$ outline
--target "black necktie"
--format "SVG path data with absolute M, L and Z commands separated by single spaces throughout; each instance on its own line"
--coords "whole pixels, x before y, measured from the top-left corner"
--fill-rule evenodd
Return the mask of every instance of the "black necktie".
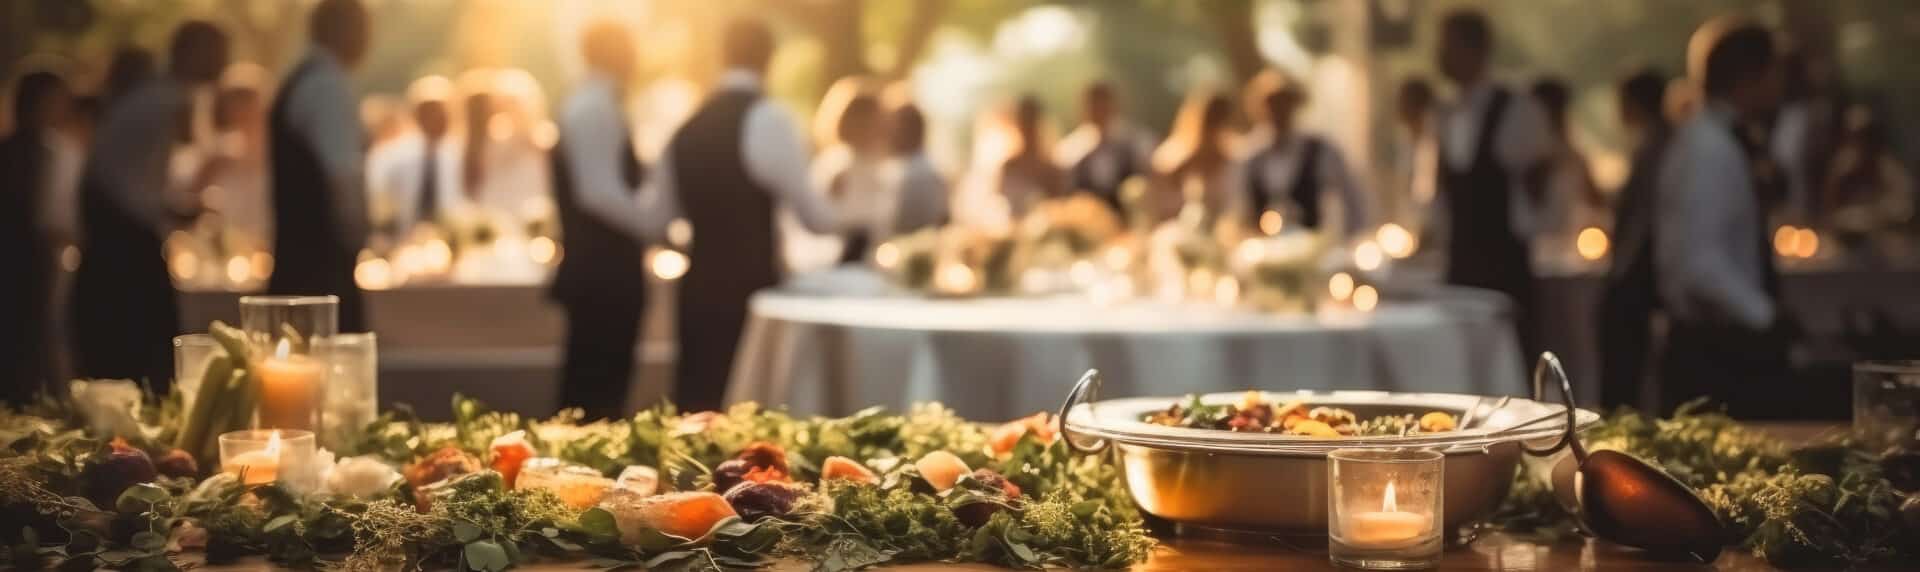
M 430 141 L 426 144 L 422 166 L 422 173 L 418 201 L 418 209 L 416 215 L 416 222 L 426 222 L 434 219 L 437 206 L 437 159 L 436 146 Z

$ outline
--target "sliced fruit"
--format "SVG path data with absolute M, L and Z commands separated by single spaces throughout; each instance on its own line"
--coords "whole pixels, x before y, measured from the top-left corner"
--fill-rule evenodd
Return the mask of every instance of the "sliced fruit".
M 862 464 L 847 457 L 835 456 L 830 456 L 822 463 L 821 474 L 822 480 L 843 480 L 866 484 L 873 484 L 878 482 L 878 477 L 873 471 Z
M 1419 419 L 1419 426 L 1422 432 L 1441 432 L 1450 431 L 1456 428 L 1456 421 L 1453 415 L 1435 410 L 1424 415 Z
M 1326 438 L 1336 438 L 1342 435 L 1326 423 L 1309 419 L 1302 419 L 1291 426 L 1287 433 L 1292 434 Z
M 933 451 L 914 463 L 922 477 L 940 493 L 951 489 L 961 476 L 971 473 L 971 469 L 958 457 L 946 451 Z
M 708 492 L 676 492 L 641 498 L 616 512 L 617 517 L 622 511 L 630 514 L 638 525 L 672 535 L 690 539 L 697 539 L 706 535 L 715 524 L 726 518 L 738 516 L 735 510 L 721 495 Z M 630 534 L 624 518 L 619 518 L 623 538 L 639 534 L 637 530 Z

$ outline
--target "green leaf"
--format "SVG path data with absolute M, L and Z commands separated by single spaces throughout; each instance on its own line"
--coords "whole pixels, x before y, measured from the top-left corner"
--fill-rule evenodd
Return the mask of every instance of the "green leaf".
M 150 510 L 152 506 L 170 500 L 171 496 L 165 489 L 150 483 L 140 483 L 127 488 L 116 500 L 115 506 L 118 511 L 125 514 L 136 514 Z
M 633 546 L 645 553 L 654 553 L 668 551 L 675 548 L 689 545 L 693 542 L 689 539 L 669 534 L 653 529 L 642 529 L 639 534 L 639 541 Z
M 478 572 L 500 572 L 510 567 L 511 561 L 507 553 L 500 545 L 490 541 L 477 541 L 465 545 L 462 555 L 466 568 Z
M 101 537 L 93 532 L 86 530 L 70 530 L 70 534 L 67 549 L 70 554 L 77 555 L 91 553 L 99 549 L 101 545 Z
M 162 535 L 158 533 L 150 531 L 141 531 L 132 536 L 130 545 L 138 550 L 150 552 L 160 550 L 164 548 L 166 544 L 166 538 Z
M 453 524 L 452 531 L 455 540 L 461 543 L 470 543 L 479 539 L 484 535 L 484 531 L 478 526 L 468 522 L 460 521 Z
M 619 537 L 619 532 L 616 519 L 609 511 L 599 508 L 594 508 L 581 513 L 577 520 L 578 530 L 597 537 Z
M 286 514 L 271 519 L 261 528 L 262 532 L 271 534 L 279 531 L 297 522 L 298 516 L 293 514 Z
M 180 568 L 164 555 L 155 555 L 141 558 L 133 562 L 131 569 L 135 572 L 178 572 Z

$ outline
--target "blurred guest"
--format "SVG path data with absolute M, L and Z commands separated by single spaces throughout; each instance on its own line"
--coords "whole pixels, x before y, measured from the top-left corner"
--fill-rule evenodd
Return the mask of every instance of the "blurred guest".
M 1782 312 L 1778 305 L 1778 277 L 1768 239 L 1767 218 L 1755 169 L 1757 156 L 1742 142 L 1742 124 L 1769 111 L 1779 102 L 1779 82 L 1775 67 L 1773 39 L 1767 30 L 1736 19 L 1724 18 L 1706 22 L 1691 39 L 1688 51 L 1689 74 L 1700 87 L 1705 98 L 1699 112 L 1679 127 L 1660 166 L 1655 213 L 1655 270 L 1661 304 L 1673 319 L 1663 371 L 1662 410 L 1705 394 L 1726 402 L 1734 415 L 1752 415 L 1761 400 L 1780 400 L 1777 384 L 1788 370 Z
M 762 20 L 738 19 L 726 25 L 721 52 L 726 69 L 716 88 L 671 138 L 650 181 L 642 214 L 650 237 L 664 236 L 671 221 L 684 216 L 694 232 L 690 248 L 691 265 L 679 284 L 677 323 L 679 345 L 675 399 L 684 411 L 718 409 L 723 399 L 752 293 L 779 282 L 774 216 L 775 202 L 783 203 L 810 232 L 837 232 L 840 224 L 825 198 L 808 186 L 807 148 L 794 119 L 764 93 L 763 79 L 775 47 L 772 31 Z
M 407 92 L 412 104 L 412 118 L 416 128 L 375 149 L 368 157 L 368 182 L 371 199 L 385 208 L 372 209 L 386 216 L 376 216 L 389 233 L 405 237 L 416 224 L 436 222 L 442 206 L 448 203 L 458 194 L 456 170 L 460 168 L 459 148 L 449 140 L 451 121 L 447 99 L 451 84 L 442 76 L 429 76 L 415 81 Z
M 635 154 L 625 107 L 627 88 L 635 72 L 635 46 L 625 26 L 599 21 L 585 30 L 581 47 L 589 73 L 563 105 L 559 119 L 560 136 L 552 152 L 552 183 L 560 222 L 564 253 L 548 293 L 566 311 L 567 333 L 561 376 L 561 405 L 583 408 L 590 418 L 619 417 L 625 407 L 646 300 L 647 282 L 643 265 L 645 226 L 635 198 L 644 174 Z
M 229 70 L 214 99 L 213 124 L 217 135 L 211 152 L 224 157 L 228 163 L 205 196 L 206 209 L 219 214 L 219 220 L 232 236 L 230 242 L 238 242 L 239 249 L 245 253 L 264 252 L 271 241 L 271 219 L 266 186 L 267 175 L 264 70 L 256 66 L 236 66 Z
M 84 255 L 76 273 L 71 311 L 78 372 L 81 377 L 143 379 L 163 395 L 172 381 L 171 337 L 181 332 L 176 296 L 162 248 L 164 237 L 199 213 L 202 193 L 224 169 L 224 161 L 217 158 L 202 163 L 190 179 L 180 183 L 169 176 L 170 160 L 177 145 L 187 142 L 191 129 L 193 91 L 212 85 L 228 63 L 229 41 L 224 32 L 206 21 L 189 21 L 174 31 L 167 74 L 144 82 L 113 103 L 94 140 L 83 178 L 81 206 Z
M 158 75 L 158 65 L 151 51 L 135 46 L 124 46 L 115 51 L 108 63 L 99 94 L 109 106 L 141 85 Z
M 896 198 L 884 177 L 888 155 L 885 119 L 878 96 L 859 78 L 845 78 L 831 87 L 816 115 L 816 138 L 820 148 L 811 165 L 812 185 L 824 190 L 847 228 L 836 259 L 841 263 L 858 262 L 865 259 L 871 246 L 888 239 Z
M 370 24 L 366 10 L 358 0 L 320 0 L 309 19 L 311 47 L 285 78 L 269 118 L 275 265 L 267 292 L 286 295 L 334 295 L 339 297 L 339 330 L 348 333 L 368 330 L 361 295 L 353 276 L 356 258 L 367 238 L 369 217 L 365 208 L 363 158 L 365 135 L 347 73 L 366 56 Z
M 1008 157 L 998 165 L 997 191 L 1007 202 L 1010 215 L 1015 220 L 1022 218 L 1038 201 L 1066 196 L 1071 190 L 1067 174 L 1055 162 L 1051 155 L 1043 105 L 1035 95 L 1023 95 L 1014 103 L 1011 115 L 1011 135 L 1013 139 Z
M 1668 80 L 1662 73 L 1649 69 L 1633 74 L 1620 84 L 1616 96 L 1621 121 L 1633 140 L 1628 177 L 1618 194 L 1613 225 L 1611 265 L 1607 273 L 1596 320 L 1600 325 L 1602 400 L 1606 407 L 1640 406 L 1641 384 L 1649 357 L 1650 337 L 1649 322 L 1659 305 L 1655 287 L 1653 238 L 1657 179 L 1672 129 L 1663 109 Z
M 925 151 L 926 119 L 917 105 L 900 95 L 891 99 L 888 112 L 890 149 L 893 161 L 892 180 L 898 205 L 893 215 L 891 233 L 896 234 L 908 234 L 922 229 L 943 226 L 949 217 L 949 198 L 947 181 Z
M 1210 217 L 1218 217 L 1227 209 L 1232 195 L 1241 190 L 1239 167 L 1233 156 L 1231 134 L 1232 105 L 1225 96 L 1210 90 L 1197 90 L 1188 95 L 1168 136 L 1154 152 L 1152 162 L 1160 183 L 1148 202 L 1155 221 L 1173 218 L 1186 204 L 1199 204 Z
M 1542 258 L 1561 259 L 1571 252 L 1575 235 L 1585 227 L 1597 225 L 1607 202 L 1594 182 L 1586 158 L 1573 142 L 1569 116 L 1572 94 L 1564 80 L 1550 77 L 1537 80 L 1531 88 L 1531 94 L 1545 112 L 1551 137 L 1549 151 L 1543 166 L 1541 200 L 1537 208 L 1536 235 L 1540 237 L 1535 246 Z
M 1381 195 L 1381 211 L 1388 220 L 1412 223 L 1425 230 L 1425 210 L 1434 198 L 1438 153 L 1433 124 L 1436 96 L 1431 85 L 1423 78 L 1410 78 L 1402 82 L 1396 93 L 1395 114 L 1396 131 L 1394 141 L 1394 185 Z
M 11 269 L 12 277 L 0 281 L 0 402 L 19 404 L 31 400 L 48 382 L 48 338 L 54 266 L 47 234 L 43 233 L 42 204 L 60 193 L 51 187 L 61 183 L 51 170 L 58 146 L 65 145 L 58 132 L 71 96 L 62 77 L 50 71 L 36 71 L 24 75 L 14 82 L 9 121 L 13 130 L 0 140 L 0 267 Z
M 1537 354 L 1532 323 L 1532 278 L 1530 242 L 1542 168 L 1551 150 L 1552 138 L 1545 114 L 1531 98 L 1493 82 L 1489 70 L 1494 34 L 1484 14 L 1464 9 L 1447 14 L 1442 23 L 1438 67 L 1456 89 L 1456 99 L 1438 122 L 1441 157 L 1437 181 L 1440 200 L 1447 214 L 1448 244 L 1446 278 L 1449 283 L 1495 290 L 1511 297 L 1520 344 L 1528 362 Z
M 1825 177 L 1819 192 L 1825 222 L 1833 229 L 1856 236 L 1905 225 L 1913 219 L 1915 195 L 1911 175 L 1887 146 L 1884 126 L 1862 105 L 1848 110 L 1842 143 L 1830 162 L 1830 171 Z
M 1809 45 L 1784 51 L 1779 57 L 1783 84 L 1782 102 L 1777 113 L 1773 115 L 1768 148 L 1779 163 L 1786 181 L 1789 208 L 1814 217 L 1822 217 L 1828 209 L 1823 191 L 1837 150 L 1846 142 L 1849 127 L 1844 124 L 1845 107 L 1830 59 Z
M 1255 77 L 1246 88 L 1247 113 L 1256 123 L 1241 145 L 1243 189 L 1230 189 L 1229 216 L 1246 222 L 1248 228 L 1260 228 L 1260 219 L 1269 211 L 1281 213 L 1283 223 L 1297 224 L 1311 230 L 1327 230 L 1334 234 L 1352 235 L 1367 231 L 1367 198 L 1337 146 L 1317 135 L 1301 132 L 1295 122 L 1309 95 L 1304 86 L 1277 71 L 1268 69 Z
M 531 225 L 552 215 L 548 150 L 551 142 L 536 142 L 535 125 L 543 121 L 544 97 L 537 82 L 523 70 L 504 69 L 485 72 L 480 92 L 468 98 L 466 136 L 461 142 L 463 155 L 463 201 L 482 233 L 516 241 L 524 240 Z
M 1103 80 L 1094 82 L 1085 87 L 1081 95 L 1081 121 L 1060 143 L 1056 151 L 1057 162 L 1069 172 L 1070 185 L 1073 190 L 1091 193 L 1106 202 L 1122 220 L 1126 220 L 1120 189 L 1122 182 L 1131 177 L 1148 175 L 1153 144 L 1152 136 L 1139 130 L 1121 116 L 1118 96 L 1112 83 Z

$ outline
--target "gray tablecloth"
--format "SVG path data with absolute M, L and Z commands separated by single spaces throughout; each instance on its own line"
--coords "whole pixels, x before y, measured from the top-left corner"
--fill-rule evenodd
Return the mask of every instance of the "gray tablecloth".
M 893 295 L 838 296 L 803 287 L 756 294 L 733 374 L 728 399 L 784 406 L 797 413 L 843 415 L 874 404 L 900 408 L 915 402 L 937 400 L 973 418 L 998 419 L 1058 408 L 1069 386 L 1088 368 L 1100 368 L 1105 378 L 1104 397 L 1146 396 L 1246 389 L 1367 389 L 1521 395 L 1525 391 L 1517 344 L 1497 299 L 1468 294 L 1418 302 L 1388 302 L 1371 314 L 1324 314 L 1317 316 L 1276 316 L 1208 305 L 1172 305 L 1141 301 L 1103 307 L 1079 298 L 995 298 L 945 300 Z

